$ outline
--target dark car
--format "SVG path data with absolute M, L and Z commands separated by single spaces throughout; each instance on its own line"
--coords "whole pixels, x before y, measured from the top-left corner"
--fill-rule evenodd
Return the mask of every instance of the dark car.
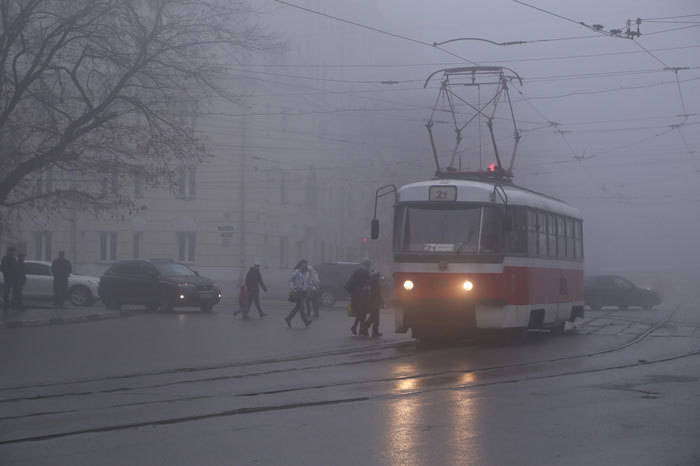
M 220 290 L 211 279 L 201 276 L 186 265 L 167 260 L 125 260 L 113 264 L 100 279 L 99 288 L 99 295 L 107 308 L 116 309 L 125 304 L 134 304 L 145 305 L 151 310 L 158 310 L 171 311 L 174 307 L 187 306 L 197 306 L 204 312 L 210 311 L 214 305 L 220 302 L 222 295 Z
M 331 263 L 322 263 L 314 266 L 319 275 L 321 292 L 320 301 L 322 306 L 329 307 L 333 306 L 337 300 L 344 300 L 349 299 L 348 294 L 344 287 L 349 278 L 354 271 L 360 267 L 360 263 L 346 262 L 333 262 Z
M 325 307 L 330 307 L 334 305 L 336 301 L 349 299 L 349 296 L 344 287 L 350 277 L 354 271 L 361 267 L 360 263 L 350 262 L 331 262 L 318 264 L 314 267 L 319 274 L 321 295 L 320 298 L 321 305 Z M 393 284 L 382 275 L 381 279 L 383 294 L 385 298 L 393 292 Z
M 584 294 L 585 304 L 589 305 L 592 309 L 599 309 L 605 306 L 616 306 L 621 309 L 625 309 L 629 307 L 641 307 L 644 309 L 651 309 L 652 307 L 661 303 L 661 298 L 655 291 L 639 287 L 630 281 L 622 277 L 615 275 L 600 275 L 588 277 L 584 280 Z

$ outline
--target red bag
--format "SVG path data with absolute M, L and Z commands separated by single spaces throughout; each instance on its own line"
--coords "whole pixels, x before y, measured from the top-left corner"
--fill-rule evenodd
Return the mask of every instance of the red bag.
M 240 289 L 239 298 L 239 305 L 243 308 L 247 307 L 249 298 L 247 288 L 244 284 Z

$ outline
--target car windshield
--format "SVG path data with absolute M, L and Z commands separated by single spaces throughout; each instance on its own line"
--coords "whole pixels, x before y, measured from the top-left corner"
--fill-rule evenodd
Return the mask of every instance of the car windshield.
M 468 254 L 497 252 L 501 251 L 502 235 L 501 217 L 497 208 L 471 204 L 454 204 L 441 206 L 431 205 L 406 205 L 398 207 L 395 226 L 397 250 L 409 252 L 464 253 Z
M 182 264 L 176 263 L 166 262 L 154 264 L 161 275 L 166 276 L 191 276 L 196 275 L 195 272 L 188 267 Z

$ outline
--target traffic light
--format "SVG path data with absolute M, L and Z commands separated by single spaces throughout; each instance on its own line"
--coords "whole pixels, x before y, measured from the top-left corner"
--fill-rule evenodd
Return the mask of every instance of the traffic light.
M 491 173 L 492 171 L 492 173 L 496 171 L 497 165 L 495 163 L 491 163 L 488 168 Z
M 363 235 L 362 240 L 363 245 L 366 245 L 368 241 L 368 239 L 365 235 L 364 237 Z

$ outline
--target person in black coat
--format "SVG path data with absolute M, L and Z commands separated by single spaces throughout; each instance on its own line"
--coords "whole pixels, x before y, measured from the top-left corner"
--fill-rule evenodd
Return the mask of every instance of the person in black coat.
M 26 276 L 25 261 L 25 254 L 19 254 L 17 260 L 17 274 L 15 284 L 13 288 L 13 295 L 12 299 L 15 306 L 18 310 L 24 310 L 23 297 L 23 287 L 25 286 L 27 278 Z
M 59 257 L 53 261 L 51 268 L 53 280 L 54 304 L 60 308 L 63 308 L 66 298 L 68 287 L 68 281 L 69 277 L 72 272 L 71 262 L 64 257 L 64 251 L 59 251 Z
M 17 267 L 16 248 L 13 246 L 9 246 L 5 256 L 3 256 L 0 267 L 3 275 L 3 311 L 8 312 L 10 305 L 10 294 L 15 287 L 17 278 Z
M 380 309 L 384 307 L 384 303 L 381 288 L 381 282 L 382 278 L 380 273 L 375 271 L 370 273 L 370 287 L 367 311 L 368 317 L 364 322 L 361 333 L 366 336 L 369 328 L 372 327 L 372 337 L 378 337 L 383 335 L 379 332 L 379 315 Z
M 368 310 L 370 291 L 370 272 L 371 262 L 368 258 L 361 262 L 361 267 L 355 270 L 346 283 L 345 288 L 348 292 L 351 298 L 351 307 L 355 316 L 355 321 L 351 328 L 352 334 L 357 334 L 359 324 L 360 335 L 368 336 L 365 322 Z
M 260 317 L 263 317 L 267 314 L 263 312 L 260 303 L 260 288 L 267 293 L 267 289 L 263 281 L 259 268 L 259 264 L 255 263 L 248 271 L 245 278 L 245 282 L 248 294 L 248 305 L 244 312 L 244 317 L 247 317 L 250 310 L 254 302 Z

